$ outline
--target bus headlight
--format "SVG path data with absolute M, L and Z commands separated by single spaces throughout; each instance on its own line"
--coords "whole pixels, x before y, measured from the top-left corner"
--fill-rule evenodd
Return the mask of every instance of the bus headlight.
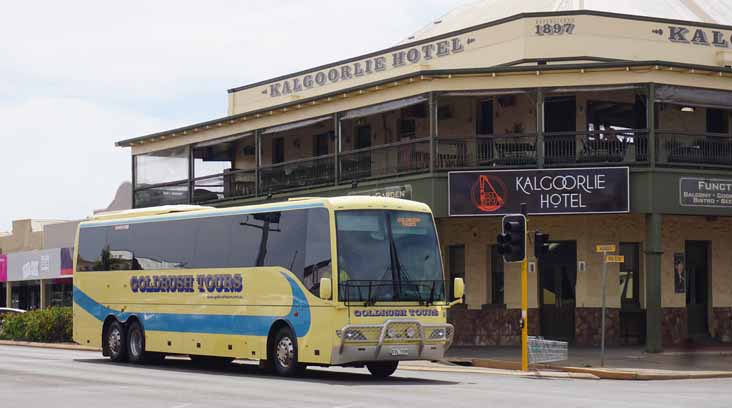
M 343 337 L 345 341 L 363 341 L 367 340 L 366 336 L 359 330 L 354 328 L 349 328 L 343 333 Z
M 396 330 L 393 328 L 389 328 L 386 333 L 386 336 L 390 338 L 395 338 L 397 333 L 396 334 Z
M 409 338 L 413 338 L 416 334 L 416 330 L 412 327 L 408 327 L 406 331 L 406 336 Z
M 446 331 L 443 329 L 436 329 L 431 333 L 430 338 L 435 339 L 441 339 L 446 337 Z

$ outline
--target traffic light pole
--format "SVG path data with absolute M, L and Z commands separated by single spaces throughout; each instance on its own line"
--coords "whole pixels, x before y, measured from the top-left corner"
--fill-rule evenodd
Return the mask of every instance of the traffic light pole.
M 522 357 L 521 368 L 524 372 L 528 371 L 528 275 L 528 254 L 525 252 L 523 261 L 521 263 L 521 300 L 522 330 L 521 337 Z M 521 213 L 526 217 L 526 221 L 524 231 L 524 243 L 528 242 L 528 229 L 527 206 L 525 203 L 521 203 Z
M 528 238 L 528 226 L 526 204 L 522 202 L 521 207 L 521 214 L 508 214 L 503 217 L 502 224 L 502 231 L 497 237 L 498 251 L 503 257 L 504 263 L 521 263 L 521 314 L 519 323 L 521 331 L 521 367 L 522 371 L 528 371 L 528 276 L 527 278 L 528 262 L 527 246 Z
M 528 296 L 528 279 L 527 277 L 528 261 L 526 257 L 521 263 L 521 312 L 523 324 L 522 327 L 521 340 L 522 354 L 521 367 L 522 371 L 528 371 Z

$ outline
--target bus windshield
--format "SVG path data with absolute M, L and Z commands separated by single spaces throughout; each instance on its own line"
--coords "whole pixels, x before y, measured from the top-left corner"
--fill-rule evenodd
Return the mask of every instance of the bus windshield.
M 354 210 L 336 212 L 339 294 L 339 300 L 347 302 L 364 302 L 369 305 L 379 301 L 417 301 L 424 304 L 445 300 L 444 282 L 437 238 L 431 215 L 426 213 L 386 210 Z

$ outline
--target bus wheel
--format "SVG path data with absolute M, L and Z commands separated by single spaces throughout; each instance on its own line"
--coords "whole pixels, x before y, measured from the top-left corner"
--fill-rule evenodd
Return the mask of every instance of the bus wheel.
M 124 327 L 121 323 L 115 320 L 108 326 L 105 336 L 105 342 L 106 342 L 111 360 L 115 362 L 122 362 L 127 361 L 128 357 L 127 342 Z
M 127 343 L 127 350 L 129 361 L 135 363 L 150 363 L 161 362 L 165 356 L 161 353 L 153 353 L 145 351 L 145 337 L 143 329 L 137 321 L 133 321 L 128 328 Z
M 374 377 L 381 378 L 385 378 L 391 376 L 396 370 L 398 366 L 398 361 L 390 361 L 386 362 L 381 362 L 367 363 L 366 365 L 368 370 Z
M 297 339 L 288 326 L 278 330 L 272 343 L 273 348 L 270 352 L 275 373 L 281 376 L 290 377 L 301 374 L 304 370 L 305 366 L 298 363 L 298 358 Z

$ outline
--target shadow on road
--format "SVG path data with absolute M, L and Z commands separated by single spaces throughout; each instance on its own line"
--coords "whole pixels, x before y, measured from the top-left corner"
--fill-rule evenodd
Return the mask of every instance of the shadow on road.
M 173 371 L 187 373 L 203 373 L 211 375 L 250 377 L 263 377 L 274 378 L 284 381 L 327 383 L 333 385 L 389 385 L 393 386 L 404 385 L 455 385 L 460 383 L 458 382 L 419 378 L 403 377 L 405 371 L 397 371 L 397 376 L 384 379 L 375 378 L 366 372 L 360 373 L 344 372 L 336 369 L 330 370 L 317 367 L 309 368 L 301 377 L 287 378 L 277 376 L 260 367 L 254 363 L 244 363 L 236 362 L 219 367 L 198 365 L 187 359 L 169 358 L 158 364 L 145 364 L 115 363 L 105 358 L 74 359 L 75 362 L 94 364 L 98 364 L 121 367 L 134 367 L 141 370 Z

